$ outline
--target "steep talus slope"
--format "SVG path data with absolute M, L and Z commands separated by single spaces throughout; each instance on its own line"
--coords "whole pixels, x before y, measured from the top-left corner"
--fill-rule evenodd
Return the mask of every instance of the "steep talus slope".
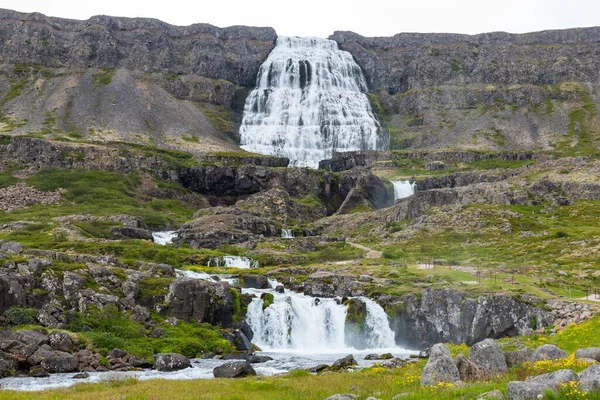
M 275 31 L 270 28 L 231 27 L 222 29 L 206 24 L 198 24 L 187 27 L 176 27 L 153 19 L 134 19 L 100 16 L 84 21 L 67 20 L 0 9 L 0 61 L 3 65 L 0 74 L 0 90 L 3 131 L 44 135 L 83 137 L 93 140 L 117 139 L 197 152 L 224 151 L 237 149 L 234 144 L 246 94 L 253 85 L 259 67 L 274 45 Z
M 600 28 L 585 28 L 514 35 L 500 32 L 475 35 L 405 33 L 386 38 L 366 38 L 351 32 L 337 32 L 330 38 L 337 41 L 342 49 L 351 52 L 365 73 L 372 92 L 372 103 L 392 134 L 392 148 L 443 148 L 448 147 L 498 149 L 541 149 L 588 153 L 595 147 L 598 134 L 597 106 L 598 102 L 598 73 L 600 64 L 598 60 Z

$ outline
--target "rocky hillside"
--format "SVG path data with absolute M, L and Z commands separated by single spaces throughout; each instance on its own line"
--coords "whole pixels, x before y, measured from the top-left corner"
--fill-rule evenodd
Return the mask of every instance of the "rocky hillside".
M 28 14 L 0 9 L 0 61 L 3 65 L 0 71 L 0 106 L 2 110 L 2 131 L 97 140 L 122 140 L 199 152 L 237 150 L 233 144 L 247 91 L 253 87 L 257 70 L 274 45 L 275 31 L 270 28 L 233 27 L 221 29 L 207 24 L 198 24 L 187 27 L 176 27 L 153 19 L 134 19 L 100 16 L 84 21 L 78 21 L 47 17 L 38 13 Z
M 587 28 L 540 32 L 516 35 L 498 32 L 476 35 L 404 33 L 385 38 L 366 38 L 351 32 L 337 32 L 329 38 L 337 41 L 342 49 L 351 52 L 365 73 L 372 93 L 372 103 L 392 134 L 392 148 L 408 148 L 533 149 L 556 150 L 566 154 L 591 152 L 597 147 L 598 129 L 598 48 L 599 28 Z

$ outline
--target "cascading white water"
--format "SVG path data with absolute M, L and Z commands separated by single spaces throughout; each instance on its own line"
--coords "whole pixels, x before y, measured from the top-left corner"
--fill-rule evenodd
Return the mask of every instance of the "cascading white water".
M 306 352 L 321 352 L 319 353 L 354 351 L 346 344 L 345 335 L 345 324 L 347 312 L 347 305 L 339 304 L 335 299 L 316 298 L 289 291 L 284 294 L 280 294 L 270 290 L 245 289 L 244 292 L 258 294 L 266 292 L 274 294 L 274 303 L 263 310 L 264 301 L 259 298 L 254 298 L 248 307 L 246 318 L 254 333 L 253 342 L 264 350 L 276 351 L 281 350 L 292 350 Z M 395 348 L 394 334 L 390 327 L 387 316 L 382 308 L 374 301 L 364 298 L 367 308 L 365 327 L 366 336 L 364 342 L 367 348 Z
M 416 190 L 416 182 L 411 183 L 411 182 L 407 180 L 401 181 L 392 181 L 394 188 L 394 196 L 395 200 L 397 200 L 408 197 L 414 194 Z
M 247 257 L 233 256 L 225 256 L 219 257 L 211 258 L 208 263 L 209 267 L 213 266 L 214 267 L 237 268 L 243 269 L 254 268 L 258 268 L 259 264 L 258 261 Z
M 155 243 L 162 245 L 172 244 L 174 238 L 177 238 L 178 234 L 174 231 L 159 231 L 157 232 L 152 232 L 153 239 L 154 243 Z
M 242 124 L 240 130 L 242 149 L 257 153 L 288 157 L 292 166 L 306 166 L 317 169 L 319 160 L 331 158 L 333 153 L 365 149 L 386 149 L 390 139 L 375 118 L 366 94 L 368 90 L 362 71 L 348 52 L 340 50 L 335 41 L 318 38 L 278 37 L 275 47 L 259 70 L 256 87 L 246 99 Z
M 294 239 L 293 231 L 290 229 L 282 229 L 281 234 L 281 238 L 284 239 Z

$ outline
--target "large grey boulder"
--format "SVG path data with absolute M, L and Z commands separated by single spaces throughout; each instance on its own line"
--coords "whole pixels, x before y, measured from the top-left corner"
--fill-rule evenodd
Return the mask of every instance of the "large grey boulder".
M 563 358 L 567 358 L 569 354 L 554 345 L 546 344 L 541 346 L 540 346 L 534 350 L 533 355 L 533 361 L 547 360 L 551 360 Z
M 174 353 L 162 353 L 154 355 L 154 369 L 165 372 L 179 370 L 191 367 L 190 360 L 186 357 L 180 354 Z
M 219 366 L 213 369 L 213 374 L 215 378 L 223 377 L 226 378 L 235 378 L 248 376 L 252 376 L 256 375 L 256 372 L 250 364 L 246 361 L 242 361 L 240 362 L 229 362 Z
M 41 361 L 41 365 L 44 370 L 50 373 L 59 373 L 72 372 L 77 370 L 79 363 L 77 359 L 72 355 L 68 353 L 60 351 L 55 351 L 50 355 L 46 357 Z
M 25 246 L 23 244 L 16 242 L 4 242 L 0 247 L 0 252 L 6 253 L 7 254 L 11 254 L 20 253 L 24 250 Z
M 441 382 L 448 382 L 453 383 L 460 380 L 460 374 L 451 356 L 451 354 L 447 346 L 441 343 L 433 346 L 431 350 L 430 357 L 426 365 L 423 370 L 420 382 L 421 386 L 430 386 L 435 385 Z
M 469 359 L 481 368 L 482 371 L 485 375 L 490 376 L 506 373 L 508 369 L 504 354 L 496 342 L 492 339 L 486 339 L 476 344 L 471 347 Z
M 579 382 L 579 377 L 573 370 L 565 369 L 534 377 L 526 381 L 513 381 L 508 383 L 507 388 L 507 397 L 511 400 L 525 400 L 536 399 L 538 395 L 543 395 L 548 390 L 555 390 L 560 388 L 562 384 L 566 384 L 571 381 Z
M 527 346 L 517 350 L 506 352 L 504 354 L 507 366 L 509 368 L 521 366 L 525 362 L 531 362 L 533 359 L 533 354 L 531 350 Z
M 600 364 L 592 364 L 587 368 L 579 374 L 580 384 L 579 390 L 583 392 L 587 391 L 589 393 L 600 390 Z
M 470 381 L 483 379 L 485 375 L 479 366 L 470 360 L 462 354 L 458 354 L 454 361 L 457 367 L 459 372 L 460 380 L 465 381 Z
M 575 354 L 576 359 L 577 358 L 581 358 L 592 359 L 600 362 L 600 348 L 596 347 L 589 347 L 591 348 L 586 348 L 578 349 Z

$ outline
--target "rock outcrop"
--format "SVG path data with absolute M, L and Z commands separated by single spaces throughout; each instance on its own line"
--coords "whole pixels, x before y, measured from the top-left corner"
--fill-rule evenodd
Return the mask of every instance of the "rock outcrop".
M 231 327 L 233 320 L 233 300 L 230 285 L 226 282 L 208 282 L 192 278 L 182 277 L 176 279 L 170 286 L 166 301 L 168 314 L 173 317 L 184 320 L 194 320 L 200 322 L 207 322 L 215 325 L 220 324 L 224 327 Z
M 397 297 L 382 295 L 377 299 L 392 318 L 391 326 L 396 333 L 396 342 L 407 347 L 423 348 L 434 343 L 447 342 L 474 344 L 488 338 L 496 338 L 519 335 L 549 325 L 553 320 L 549 312 L 529 304 L 517 301 L 507 294 L 499 294 L 470 299 L 466 293 L 447 289 L 442 290 L 424 289 L 419 297 L 413 294 Z
M 256 375 L 256 372 L 252 366 L 246 361 L 239 362 L 229 362 L 214 368 L 213 372 L 214 378 L 237 378 Z
M 450 352 L 447 346 L 441 343 L 438 343 L 432 347 L 429 359 L 422 372 L 421 378 L 420 382 L 421 386 L 432 386 L 441 382 L 448 383 L 453 383 L 460 380 L 460 376 L 459 371 L 453 360 Z
M 537 32 L 524 34 L 486 33 L 477 35 L 401 33 L 391 37 L 367 38 L 352 32 L 335 32 L 330 38 L 338 42 L 340 48 L 350 52 L 362 69 L 372 92 L 372 104 L 392 134 L 392 148 L 412 148 L 515 149 L 554 148 L 568 130 L 570 107 L 562 102 L 567 100 L 586 115 L 593 116 L 595 112 L 587 114 L 584 107 L 586 103 L 594 107 L 600 63 L 594 55 L 598 48 L 599 28 L 587 28 Z M 590 126 L 598 125 L 591 119 Z

